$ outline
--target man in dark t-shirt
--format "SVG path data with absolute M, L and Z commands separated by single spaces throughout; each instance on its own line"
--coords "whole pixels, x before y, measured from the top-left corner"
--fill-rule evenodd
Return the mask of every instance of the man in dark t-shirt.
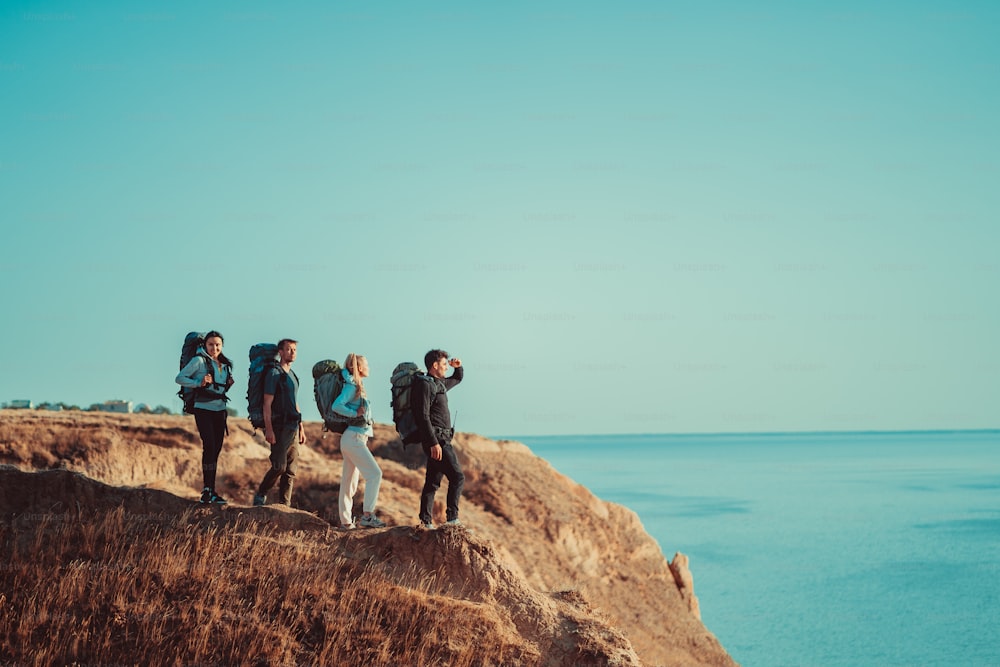
M 297 399 L 299 381 L 291 366 L 297 356 L 297 340 L 283 339 L 278 343 L 279 365 L 271 369 L 264 379 L 263 412 L 265 427 L 265 439 L 271 447 L 271 467 L 266 474 L 253 500 L 255 506 L 265 505 L 266 494 L 280 478 L 279 493 L 279 503 L 290 506 L 297 461 L 297 445 L 305 443 L 305 435 Z

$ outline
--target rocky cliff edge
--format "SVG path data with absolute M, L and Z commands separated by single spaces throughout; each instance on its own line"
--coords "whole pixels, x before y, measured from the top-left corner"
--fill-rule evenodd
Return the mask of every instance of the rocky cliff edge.
M 233 419 L 219 467 L 219 491 L 231 501 L 225 508 L 204 508 L 195 502 L 200 484 L 200 440 L 190 417 L 6 411 L 0 412 L 0 464 L 0 510 L 9 529 L 25 525 L 25 518 L 87 516 L 116 511 L 173 521 L 179 516 L 195 524 L 234 527 L 256 524 L 318 540 L 339 557 L 364 562 L 370 575 L 399 586 L 417 580 L 430 582 L 428 591 L 451 604 L 483 605 L 499 613 L 510 632 L 509 643 L 525 645 L 505 654 L 504 663 L 551 665 L 736 665 L 702 622 L 686 556 L 677 553 L 670 563 L 631 510 L 599 499 L 551 467 L 522 444 L 458 433 L 455 445 L 467 476 L 461 516 L 468 529 L 419 530 L 416 518 L 424 455 L 416 448 L 402 446 L 391 426 L 378 425 L 371 446 L 384 471 L 379 511 L 387 529 L 344 532 L 333 529 L 341 467 L 338 436 L 321 432 L 321 424 L 307 423 L 307 443 L 303 448 L 292 508 L 248 506 L 255 486 L 268 467 L 268 448 L 243 419 Z M 467 664 L 498 664 L 481 645 L 479 657 Z M 443 488 L 435 509 L 437 520 L 443 521 Z

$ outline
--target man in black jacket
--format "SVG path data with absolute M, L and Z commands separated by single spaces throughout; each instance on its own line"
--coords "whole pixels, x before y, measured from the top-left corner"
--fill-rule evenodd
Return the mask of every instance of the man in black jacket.
M 463 380 L 464 372 L 460 359 L 455 358 L 449 359 L 447 352 L 437 349 L 428 352 L 424 359 L 428 374 L 415 381 L 412 391 L 411 402 L 421 443 L 427 458 L 425 482 L 421 494 L 419 519 L 425 528 L 433 528 L 432 512 L 435 494 L 444 476 L 448 481 L 446 520 L 448 525 L 461 525 L 459 518 L 459 502 L 464 482 L 464 475 L 452 444 L 454 431 L 448 406 L 447 392 Z M 454 369 L 451 377 L 445 377 L 450 367 Z

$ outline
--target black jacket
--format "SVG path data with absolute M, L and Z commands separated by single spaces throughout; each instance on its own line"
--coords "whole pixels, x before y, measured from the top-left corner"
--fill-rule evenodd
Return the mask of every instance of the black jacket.
M 449 390 L 462 381 L 465 373 L 462 366 L 453 369 L 452 375 L 440 380 L 427 375 L 420 376 L 414 379 L 414 385 L 412 389 L 411 404 L 418 430 L 419 442 L 428 447 L 435 445 L 450 442 L 452 425 L 447 396 Z M 441 431 L 447 432 L 447 437 L 438 437 Z

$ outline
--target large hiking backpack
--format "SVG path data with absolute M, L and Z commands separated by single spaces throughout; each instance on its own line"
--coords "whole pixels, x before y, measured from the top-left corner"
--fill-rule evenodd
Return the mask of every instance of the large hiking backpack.
M 419 366 L 412 362 L 404 362 L 397 365 L 391 376 L 391 405 L 393 412 L 393 419 L 397 432 L 405 446 L 419 441 L 419 436 L 416 419 L 412 411 L 411 390 L 415 382 L 421 381 L 423 375 Z
M 339 397 L 344 385 L 344 380 L 341 366 L 334 360 L 323 360 L 313 366 L 312 373 L 314 380 L 314 395 L 319 412 L 324 422 L 324 430 L 337 433 L 344 433 L 348 425 L 348 418 L 331 410 L 333 402 Z
M 186 336 L 182 347 L 179 370 L 183 370 L 194 356 L 201 356 L 205 362 L 207 372 L 213 376 L 212 391 L 206 391 L 206 387 L 181 387 L 178 392 L 178 396 L 183 400 L 183 412 L 193 414 L 194 403 L 198 400 L 224 399 L 227 403 L 230 399 L 225 393 L 232 382 L 231 364 L 225 355 L 220 355 L 220 362 L 228 368 L 229 385 L 217 384 L 213 365 L 210 357 L 204 352 L 205 334 L 200 332 L 191 332 Z
M 247 392 L 248 408 L 248 417 L 254 429 L 261 429 L 265 427 L 263 412 L 264 380 L 270 369 L 278 367 L 279 363 L 278 345 L 270 343 L 260 343 L 251 347 L 249 353 L 250 364 L 248 376 L 248 388 Z
M 200 332 L 191 332 L 186 335 L 181 352 L 179 370 L 184 369 L 187 365 L 199 352 L 203 347 L 205 342 L 204 333 Z M 177 392 L 183 403 L 183 413 L 193 413 L 193 406 L 198 388 L 182 387 Z M 207 360 L 207 356 L 202 353 L 201 355 Z

